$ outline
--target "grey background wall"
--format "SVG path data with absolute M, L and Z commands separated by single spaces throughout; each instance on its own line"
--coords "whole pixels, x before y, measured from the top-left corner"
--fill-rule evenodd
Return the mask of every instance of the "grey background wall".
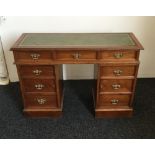
M 83 17 L 75 17 L 69 16 L 71 17 L 49 16 L 37 16 L 35 17 L 31 16 L 17 17 L 9 16 L 11 17 L 6 17 L 6 21 L 2 23 L 0 28 L 6 59 L 8 67 L 10 80 L 13 82 L 18 80 L 16 68 L 13 64 L 14 60 L 13 55 L 11 51 L 9 51 L 12 45 L 18 38 L 22 33 L 33 32 L 59 32 L 57 33 L 66 32 L 77 32 L 75 33 L 82 32 L 133 32 L 144 46 L 145 50 L 141 52 L 140 59 L 141 63 L 138 75 L 138 77 L 155 77 L 155 21 L 155 17 L 115 17 L 117 16 L 111 17 L 102 16 L 98 17 L 93 16 Z M 93 69 L 94 65 L 85 65 L 64 65 L 64 79 L 89 79 L 94 78 Z

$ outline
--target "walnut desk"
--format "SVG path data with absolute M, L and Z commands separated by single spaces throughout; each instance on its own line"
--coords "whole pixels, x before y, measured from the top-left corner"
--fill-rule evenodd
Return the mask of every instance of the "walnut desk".
M 16 42 L 11 49 L 13 51 L 18 73 L 23 100 L 24 108 L 24 112 L 27 116 L 52 117 L 61 115 L 63 106 L 63 91 L 62 64 L 95 64 L 96 86 L 93 94 L 94 98 L 94 108 L 96 117 L 103 117 L 132 116 L 133 110 L 133 106 L 132 102 L 133 100 L 139 63 L 139 53 L 143 48 L 142 46 L 132 33 L 24 33 Z

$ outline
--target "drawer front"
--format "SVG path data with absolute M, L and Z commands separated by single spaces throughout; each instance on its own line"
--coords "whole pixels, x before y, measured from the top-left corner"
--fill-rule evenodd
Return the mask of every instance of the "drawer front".
M 15 61 L 18 62 L 29 62 L 33 63 L 32 62 L 34 63 L 46 61 L 51 61 L 52 59 L 52 52 L 48 52 L 48 51 L 41 52 L 37 51 L 38 52 L 34 51 L 21 51 L 23 52 L 19 51 L 21 52 L 14 52 Z
M 109 61 L 107 60 L 111 61 L 109 60 L 117 61 L 122 60 L 120 61 L 127 60 L 136 60 L 136 54 L 137 56 L 136 51 L 102 51 L 101 54 L 101 59 L 103 59 Z
M 56 54 L 56 59 L 59 60 L 95 60 L 96 58 L 96 52 L 94 51 L 57 51 Z
M 22 81 L 25 92 L 56 92 L 56 89 L 55 80 L 49 79 L 23 79 Z
M 46 77 L 54 77 L 55 75 L 54 70 L 54 66 L 40 66 L 34 65 L 36 66 L 19 66 L 18 69 L 19 73 L 22 78 L 25 77 L 39 77 L 37 78 Z
M 101 78 L 103 76 L 111 76 L 115 77 L 124 76 L 133 76 L 135 75 L 136 67 L 134 66 L 103 66 L 105 67 L 100 67 L 100 74 Z
M 121 79 L 117 80 L 115 79 L 113 80 L 101 80 L 100 83 L 100 92 L 131 92 L 132 90 L 133 84 L 133 80 L 129 80 L 123 79 L 119 80 Z
M 57 105 L 57 100 L 56 95 L 42 95 L 35 93 L 37 94 L 25 94 L 24 99 L 25 97 L 25 107 L 28 108 L 55 108 L 59 107 Z
M 109 95 L 99 95 L 99 104 L 98 102 L 97 106 L 128 106 L 130 101 L 130 95 L 117 95 L 113 94 L 111 95 L 107 94 Z

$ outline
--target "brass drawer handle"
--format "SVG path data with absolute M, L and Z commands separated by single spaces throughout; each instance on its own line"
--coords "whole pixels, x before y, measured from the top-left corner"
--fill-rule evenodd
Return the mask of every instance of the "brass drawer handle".
M 41 90 L 43 89 L 44 85 L 42 84 L 36 84 L 35 87 L 36 89 Z
M 115 105 L 118 104 L 119 100 L 116 99 L 112 99 L 111 102 L 111 104 Z
M 42 98 L 37 98 L 36 101 L 37 99 L 37 103 L 41 105 L 46 103 L 46 99 Z
M 78 58 L 82 57 L 80 56 L 82 55 L 78 53 Z
M 31 56 L 33 60 L 38 60 L 40 56 L 40 54 L 34 53 L 32 53 Z
M 32 72 L 37 76 L 41 74 L 42 72 L 43 71 L 37 69 L 32 71 Z
M 120 76 L 123 71 L 118 69 L 119 70 L 114 70 L 113 73 L 118 76 Z
M 114 84 L 113 83 L 112 88 L 116 90 L 120 88 L 121 86 L 118 84 Z
M 114 56 L 116 59 L 119 59 L 123 57 L 123 53 L 115 53 Z
M 72 54 L 73 58 L 75 59 L 79 59 L 79 53 L 76 53 Z

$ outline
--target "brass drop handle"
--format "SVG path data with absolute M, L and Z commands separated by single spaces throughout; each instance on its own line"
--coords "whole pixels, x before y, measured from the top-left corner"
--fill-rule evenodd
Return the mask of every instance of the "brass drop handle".
M 36 101 L 37 99 L 37 103 L 41 105 L 46 103 L 46 99 L 42 98 L 37 98 Z
M 43 71 L 37 69 L 32 71 L 32 72 L 37 76 L 41 74 L 42 72 Z
M 36 53 L 32 53 L 31 56 L 33 60 L 38 60 L 40 56 L 40 54 Z
M 119 59 L 123 57 L 123 53 L 115 53 L 114 56 L 116 59 Z
M 119 100 L 116 99 L 112 99 L 111 102 L 111 104 L 115 105 L 118 104 Z
M 79 53 L 76 53 L 72 54 L 73 58 L 75 59 L 79 59 Z
M 78 53 L 78 58 L 82 57 L 80 56 L 82 55 Z
M 113 73 L 118 76 L 120 76 L 123 71 L 118 69 L 119 70 L 114 70 Z
M 114 84 L 113 83 L 112 88 L 116 90 L 120 88 L 121 86 L 118 84 Z
M 41 90 L 43 89 L 44 85 L 42 84 L 36 84 L 35 87 L 36 89 Z

